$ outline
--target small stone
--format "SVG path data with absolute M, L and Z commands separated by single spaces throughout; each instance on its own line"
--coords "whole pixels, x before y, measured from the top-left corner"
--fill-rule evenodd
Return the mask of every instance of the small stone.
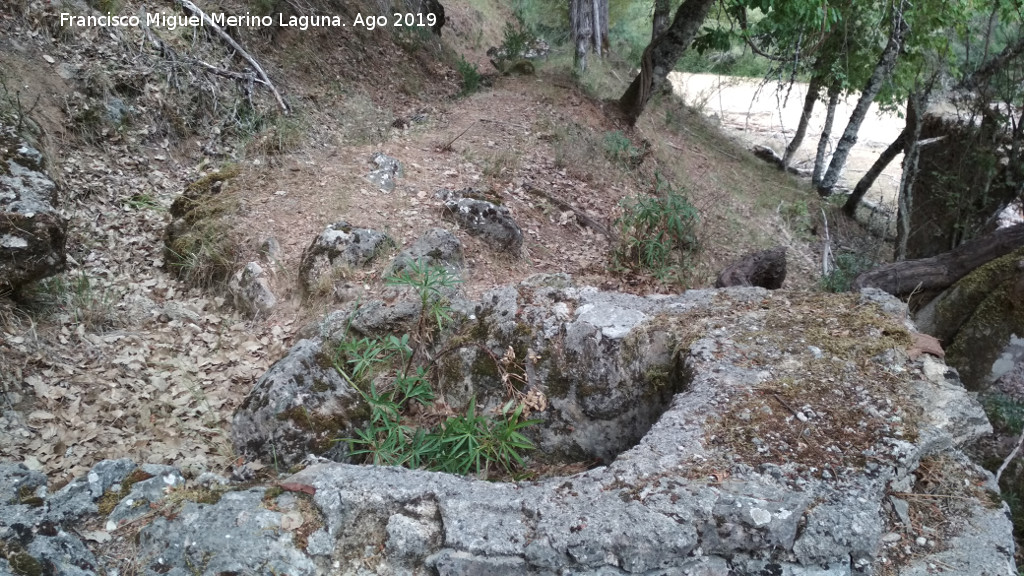
M 918 536 L 915 541 L 916 545 L 922 547 L 926 545 L 928 540 L 924 537 Z

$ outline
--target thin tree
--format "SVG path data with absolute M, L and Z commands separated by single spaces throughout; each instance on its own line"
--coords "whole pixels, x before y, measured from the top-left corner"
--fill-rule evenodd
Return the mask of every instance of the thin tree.
M 895 67 L 909 29 L 904 13 L 908 0 L 900 0 L 899 5 L 893 7 L 891 16 L 892 24 L 887 43 L 866 84 L 863 89 L 845 130 L 837 145 L 827 170 L 817 185 L 820 195 L 826 196 L 831 193 L 848 158 L 850 151 L 857 141 L 857 135 L 871 105 L 881 90 L 884 83 L 890 78 Z
M 570 25 L 572 42 L 574 47 L 574 65 L 577 73 L 585 72 L 587 66 L 587 54 L 593 52 L 601 59 L 608 45 L 609 0 L 570 0 Z

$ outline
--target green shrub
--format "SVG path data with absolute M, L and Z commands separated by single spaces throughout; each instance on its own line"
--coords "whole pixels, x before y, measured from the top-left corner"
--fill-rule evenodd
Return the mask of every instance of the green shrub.
M 819 280 L 819 289 L 828 292 L 846 292 L 851 289 L 853 281 L 860 273 L 873 267 L 873 261 L 865 256 L 848 252 L 842 252 L 836 255 L 833 269 Z
M 698 212 L 682 192 L 659 180 L 658 196 L 641 196 L 624 199 L 621 204 L 625 213 L 615 221 L 618 232 L 618 241 L 612 255 L 614 268 L 651 271 L 660 281 L 679 281 L 690 265 L 690 261 L 699 246 L 696 229 L 699 222 Z
M 413 363 L 426 343 L 433 341 L 432 334 L 447 327 L 452 322 L 452 312 L 443 294 L 459 281 L 446 270 L 415 262 L 387 280 L 388 285 L 411 288 L 419 297 L 422 307 L 416 333 L 373 338 L 350 339 L 339 344 L 334 366 L 350 384 L 358 390 L 370 408 L 369 423 L 351 438 L 341 439 L 348 443 L 351 456 L 376 465 L 394 465 L 460 474 L 473 474 L 485 476 L 493 470 L 511 474 L 524 465 L 522 453 L 535 447 L 520 431 L 538 421 L 523 418 L 523 406 L 509 400 L 496 417 L 479 413 L 473 398 L 464 414 L 452 416 L 435 426 L 425 426 L 414 417 L 411 408 L 416 405 L 427 406 L 435 400 L 435 394 L 428 377 L 428 368 Z
M 643 150 L 633 145 L 630 139 L 620 130 L 607 132 L 604 137 L 604 146 L 606 156 L 613 162 L 618 163 L 624 166 L 635 166 L 643 156 Z
M 476 65 L 470 63 L 465 60 L 464 56 L 460 56 L 460 60 L 457 64 L 457 68 L 462 78 L 462 90 L 461 94 L 464 96 L 471 94 L 479 90 L 481 81 L 481 75 Z

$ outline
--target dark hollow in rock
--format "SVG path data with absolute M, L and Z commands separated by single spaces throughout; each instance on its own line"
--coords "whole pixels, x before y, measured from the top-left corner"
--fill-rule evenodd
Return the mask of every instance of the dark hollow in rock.
M 746 255 L 740 260 L 726 267 L 719 275 L 714 286 L 718 288 L 740 286 L 754 286 L 773 290 L 781 288 L 786 276 L 786 247 L 778 246 L 770 249 Z

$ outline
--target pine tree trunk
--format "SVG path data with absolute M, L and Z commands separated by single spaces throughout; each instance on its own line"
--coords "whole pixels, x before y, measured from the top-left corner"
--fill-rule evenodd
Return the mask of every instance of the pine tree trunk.
M 844 213 L 851 217 L 855 216 L 856 208 L 878 177 L 897 155 L 903 152 L 905 145 L 906 127 L 895 140 L 883 151 L 870 168 L 858 182 L 843 208 Z
M 825 156 L 831 135 L 833 125 L 841 86 L 840 82 L 837 80 L 830 86 L 828 94 L 829 98 L 826 110 L 826 115 L 821 135 L 818 143 L 814 167 L 812 177 L 812 185 L 816 187 L 819 185 L 824 169 L 824 164 Z
M 841 171 L 845 165 L 850 151 L 857 141 L 857 134 L 870 106 L 881 89 L 885 81 L 890 77 L 896 62 L 905 37 L 909 28 L 902 14 L 903 3 L 893 11 L 893 26 L 886 46 L 865 86 L 833 155 L 827 171 L 818 185 L 819 193 L 823 196 L 829 195 L 837 182 Z
M 619 106 L 630 125 L 634 124 L 644 110 L 651 95 L 661 88 L 670 72 L 693 40 L 703 23 L 714 0 L 685 0 L 678 9 L 672 23 L 660 37 L 649 45 L 642 58 L 641 71 L 633 81 L 619 100 Z
M 783 156 L 783 171 L 788 168 L 793 157 L 801 145 L 806 134 L 806 131 L 818 97 L 818 93 L 823 83 L 820 77 L 814 76 L 809 83 L 803 109 L 796 132 L 793 138 L 787 147 Z

